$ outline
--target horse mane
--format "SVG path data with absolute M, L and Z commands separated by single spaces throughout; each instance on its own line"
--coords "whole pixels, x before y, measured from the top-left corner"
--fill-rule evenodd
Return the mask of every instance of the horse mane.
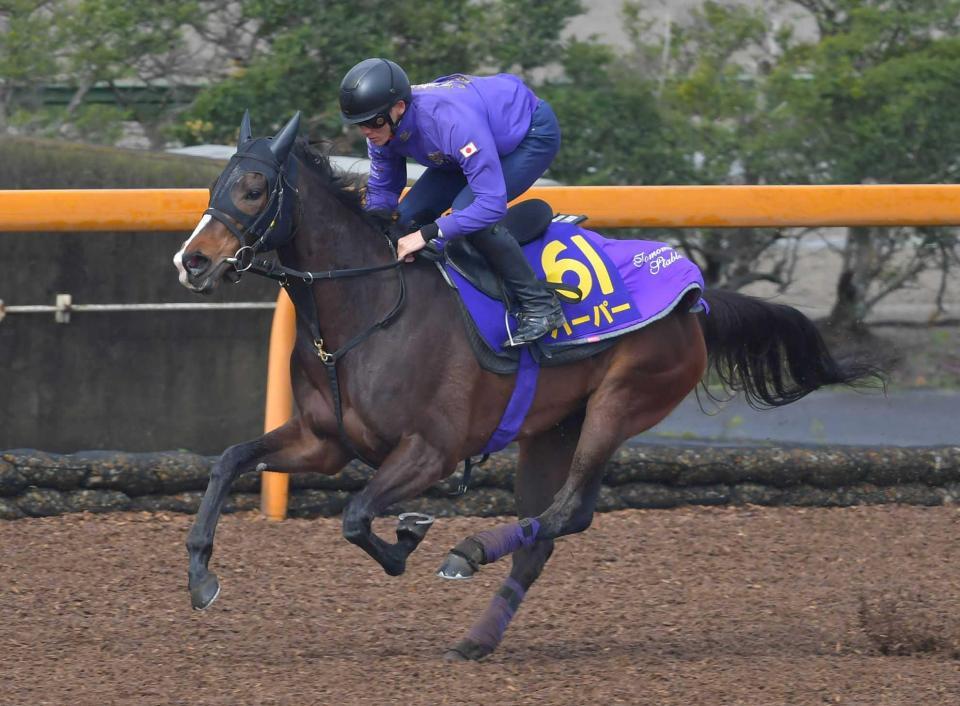
M 345 172 L 332 165 L 328 155 L 329 143 L 325 142 L 311 144 L 304 138 L 298 137 L 295 151 L 299 152 L 304 162 L 320 179 L 322 186 L 350 211 L 360 216 L 373 227 L 382 232 L 391 224 L 390 218 L 364 209 L 364 199 L 366 183 L 366 176 Z

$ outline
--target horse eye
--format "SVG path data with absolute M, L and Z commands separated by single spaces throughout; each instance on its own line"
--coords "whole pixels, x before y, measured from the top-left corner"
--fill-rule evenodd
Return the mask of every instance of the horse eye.
M 257 200 L 261 197 L 263 192 L 259 190 L 254 189 L 247 192 L 245 196 L 246 200 Z

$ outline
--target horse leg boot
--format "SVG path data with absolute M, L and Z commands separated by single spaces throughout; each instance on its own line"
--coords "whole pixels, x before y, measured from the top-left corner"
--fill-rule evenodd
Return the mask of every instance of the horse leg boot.
M 515 237 L 500 223 L 470 235 L 470 241 L 503 280 L 508 290 L 517 301 L 519 310 L 516 315 L 519 325 L 517 331 L 505 342 L 503 346 L 520 346 L 534 341 L 564 325 L 565 319 L 559 300 L 535 275 Z
M 228 448 L 214 465 L 196 517 L 186 542 L 189 559 L 188 584 L 193 608 L 199 610 L 207 609 L 216 599 L 221 591 L 218 577 L 207 568 L 212 554 L 215 530 L 230 488 L 237 476 L 263 465 L 275 470 L 289 471 L 300 470 L 333 474 L 346 463 L 347 457 L 338 441 L 305 434 L 299 425 L 299 420 L 295 419 L 258 439 Z
M 407 558 L 421 542 L 433 521 L 431 517 L 417 513 L 406 513 L 401 516 L 397 529 L 397 543 L 389 544 L 372 531 L 372 520 L 392 504 L 415 497 L 447 475 L 444 471 L 455 467 L 455 462 L 448 462 L 441 453 L 419 436 L 412 436 L 404 439 L 388 456 L 364 488 L 351 499 L 344 511 L 342 524 L 344 538 L 364 550 L 380 564 L 388 575 L 395 576 L 404 573 Z
M 560 424 L 530 439 L 521 441 L 515 485 L 518 517 L 534 516 L 546 510 L 568 473 L 583 419 L 582 413 L 577 413 Z M 500 643 L 508 626 L 533 583 L 537 580 L 554 550 L 554 540 L 539 540 L 531 546 L 519 549 L 512 556 L 513 565 L 509 576 L 501 586 L 484 612 L 460 641 L 446 652 L 445 658 L 450 661 L 482 659 L 492 653 Z

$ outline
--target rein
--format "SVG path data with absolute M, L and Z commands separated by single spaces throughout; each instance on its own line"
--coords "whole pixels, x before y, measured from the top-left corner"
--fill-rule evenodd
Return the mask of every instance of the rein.
M 312 272 L 296 270 L 282 265 L 276 262 L 264 259 L 258 262 L 254 261 L 245 271 L 275 280 L 283 286 L 287 286 L 291 278 L 301 280 L 303 284 L 309 285 L 319 280 L 328 280 L 355 277 L 395 268 L 401 265 L 400 261 L 383 265 Z M 235 257 L 226 259 L 233 264 L 237 262 Z

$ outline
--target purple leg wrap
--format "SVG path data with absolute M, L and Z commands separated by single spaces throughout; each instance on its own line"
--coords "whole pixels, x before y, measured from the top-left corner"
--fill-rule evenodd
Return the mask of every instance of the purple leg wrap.
M 481 532 L 473 536 L 473 539 L 480 543 L 484 551 L 484 563 L 491 563 L 506 555 L 511 553 L 522 547 L 530 547 L 536 540 L 540 525 L 538 520 L 530 518 L 520 522 L 500 526 L 494 529 Z
M 511 577 L 508 577 L 483 614 L 466 635 L 466 639 L 492 649 L 498 646 L 525 593 L 520 584 Z

